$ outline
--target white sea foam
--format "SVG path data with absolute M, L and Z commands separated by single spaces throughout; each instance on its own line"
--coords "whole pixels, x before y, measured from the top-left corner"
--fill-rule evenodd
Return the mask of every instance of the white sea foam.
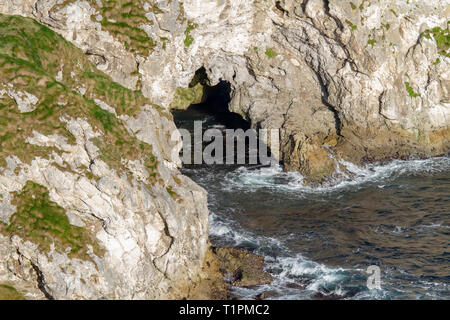
M 237 247 L 248 244 L 252 244 L 256 247 L 261 248 L 276 248 L 281 251 L 287 250 L 280 240 L 270 237 L 257 236 L 248 231 L 243 229 L 235 222 L 231 220 L 219 216 L 212 212 L 211 211 L 209 220 L 210 228 L 210 236 L 218 237 L 223 239 L 232 246 Z
M 265 265 L 268 271 L 275 270 L 279 270 L 272 273 L 274 280 L 270 285 L 266 285 L 250 289 L 248 288 L 233 288 L 234 293 L 243 298 L 251 298 L 260 293 L 266 291 L 274 291 L 278 293 L 276 299 L 301 299 L 310 298 L 312 294 L 320 291 L 326 288 L 327 294 L 344 295 L 346 293 L 342 286 L 353 272 L 362 273 L 364 270 L 336 268 L 330 267 L 307 259 L 300 254 L 292 255 L 285 245 L 279 240 L 274 238 L 258 236 L 239 227 L 235 222 L 211 213 L 210 218 L 210 235 L 223 238 L 232 246 L 238 247 L 244 243 L 253 243 L 256 248 L 255 253 L 264 255 L 261 248 L 275 248 L 278 253 L 276 257 L 265 255 Z M 293 288 L 289 288 L 288 284 L 306 282 L 305 290 L 300 290 Z
M 346 171 L 339 174 L 332 178 L 330 182 L 326 185 L 318 187 L 312 187 L 305 184 L 304 177 L 298 172 L 283 172 L 282 167 L 278 166 L 256 169 L 249 169 L 245 167 L 241 167 L 234 171 L 227 174 L 222 184 L 224 189 L 241 189 L 247 191 L 257 191 L 262 188 L 271 189 L 275 189 L 287 192 L 305 193 L 306 194 L 315 193 L 332 192 L 354 187 L 359 188 L 370 183 L 375 184 L 380 188 L 385 188 L 389 182 L 401 176 L 422 175 L 427 175 L 450 170 L 450 157 L 439 157 L 422 160 L 394 160 L 388 163 L 382 164 L 372 164 L 361 167 L 345 161 L 340 161 L 340 164 L 346 167 Z
M 416 229 L 416 230 L 421 231 L 424 229 L 441 229 L 439 228 L 446 229 L 450 229 L 450 226 L 444 225 L 441 224 L 443 223 L 432 223 L 428 225 L 419 225 Z

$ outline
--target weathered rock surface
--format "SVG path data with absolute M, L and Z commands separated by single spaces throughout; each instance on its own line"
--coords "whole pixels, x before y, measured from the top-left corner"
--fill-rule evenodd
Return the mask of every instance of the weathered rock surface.
M 148 21 L 140 26 L 154 41 L 148 57 L 132 52 L 100 23 L 104 19 L 96 1 L 31 1 L 9 0 L 0 5 L 0 11 L 31 16 L 54 29 L 86 52 L 99 68 L 112 76 L 114 80 L 130 88 L 141 85 L 143 94 L 162 106 L 169 106 L 177 87 L 187 87 L 196 70 L 204 66 L 213 85 L 221 79 L 229 81 L 233 89 L 230 109 L 250 121 L 253 127 L 281 129 L 281 158 L 287 170 L 298 170 L 315 182 L 345 170 L 345 166 L 337 163 L 329 156 L 357 163 L 414 154 L 437 155 L 446 153 L 449 148 L 449 125 L 450 121 L 448 28 L 449 2 L 445 0 L 417 1 L 330 1 L 326 0 L 282 1 L 243 0 L 229 1 L 155 1 L 158 11 L 143 2 L 135 5 L 141 7 Z M 139 74 L 132 73 L 138 68 Z

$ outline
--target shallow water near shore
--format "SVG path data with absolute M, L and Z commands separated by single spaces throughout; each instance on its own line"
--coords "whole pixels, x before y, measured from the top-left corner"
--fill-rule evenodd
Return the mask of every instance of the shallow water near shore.
M 213 245 L 244 248 L 265 257 L 266 269 L 275 279 L 272 284 L 251 288 L 234 288 L 233 293 L 242 298 L 252 298 L 264 291 L 269 299 L 321 299 L 332 298 L 355 299 L 450 299 L 450 157 L 440 157 L 422 160 L 394 161 L 389 163 L 368 165 L 364 168 L 346 164 L 352 175 L 340 179 L 334 186 L 314 188 L 305 185 L 301 174 L 293 172 L 283 172 L 281 167 L 255 168 L 242 166 L 198 165 L 185 166 L 181 171 L 207 190 L 210 212 L 210 237 Z M 202 119 L 207 127 L 219 123 L 212 116 L 194 109 L 174 113 L 175 121 L 179 127 L 191 129 L 192 120 Z M 381 289 L 368 289 L 366 268 L 372 264 L 381 268 Z

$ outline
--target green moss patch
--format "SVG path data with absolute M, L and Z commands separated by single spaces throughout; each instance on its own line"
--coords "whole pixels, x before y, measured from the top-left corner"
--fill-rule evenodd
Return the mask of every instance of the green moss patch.
M 346 19 L 345 22 L 349 25 L 352 30 L 356 30 L 357 29 L 357 25 L 354 25 L 350 20 Z
M 178 194 L 174 191 L 173 190 L 171 187 L 167 187 L 166 190 L 172 198 L 176 199 L 180 198 Z
M 273 48 L 270 48 L 266 49 L 265 53 L 268 58 L 274 58 L 278 55 L 274 50 Z
M 12 203 L 17 207 L 17 211 L 10 218 L 10 225 L 0 223 L 0 232 L 9 236 L 16 235 L 25 240 L 30 241 L 37 245 L 41 251 L 46 252 L 50 251 L 50 247 L 53 243 L 57 251 L 62 252 L 67 252 L 70 257 L 75 257 L 85 260 L 89 260 L 87 244 L 91 245 L 96 255 L 102 256 L 103 252 L 100 248 L 92 235 L 84 228 L 71 225 L 65 213 L 65 210 L 50 200 L 48 190 L 44 187 L 29 180 L 19 194 L 15 192 Z
M 102 29 L 112 34 L 115 38 L 126 46 L 130 52 L 138 53 L 143 56 L 148 56 L 153 50 L 156 44 L 152 38 L 148 36 L 146 32 L 142 29 L 142 25 L 151 23 L 145 16 L 143 8 L 148 1 L 140 0 L 102 0 L 103 6 L 99 6 L 97 0 L 88 0 L 89 4 L 99 12 L 104 19 L 97 21 L 95 15 L 91 17 L 95 22 L 98 22 L 102 25 Z M 75 0 L 66 0 L 61 3 L 53 7 L 52 11 L 58 11 L 71 3 L 75 2 Z M 152 12 L 158 14 L 162 12 L 155 3 L 150 3 Z
M 369 39 L 367 43 L 372 47 L 376 44 L 377 41 L 374 39 Z
M 450 57 L 450 35 L 449 24 L 447 24 L 447 28 L 445 29 L 439 28 L 441 27 L 436 27 L 432 29 L 425 30 L 421 35 L 421 37 L 424 37 L 428 39 L 432 39 L 433 38 L 436 42 L 437 47 L 440 54 L 447 57 Z
M 9 285 L 4 284 L 0 284 L 0 300 L 26 300 L 26 298 L 13 287 Z
M 151 105 L 150 101 L 143 96 L 141 92 L 127 89 L 112 81 L 108 76 L 97 70 L 80 50 L 46 27 L 41 25 L 30 19 L 17 16 L 0 16 L 0 89 L 7 89 L 9 84 L 13 85 L 14 90 L 32 94 L 38 98 L 35 111 L 27 113 L 20 113 L 14 100 L 6 95 L 0 98 L 0 167 L 5 165 L 5 158 L 9 155 L 16 155 L 24 162 L 28 163 L 36 157 L 49 158 L 53 152 L 61 152 L 54 148 L 38 147 L 26 142 L 27 137 L 32 137 L 34 130 L 46 135 L 57 134 L 67 138 L 68 143 L 75 143 L 74 138 L 67 130 L 63 118 L 82 118 L 88 121 L 95 130 L 103 132 L 102 138 L 95 142 L 101 150 L 100 157 L 119 174 L 123 173 L 128 174 L 122 160 L 144 160 L 151 178 L 156 177 L 157 162 L 152 153 L 151 145 L 142 143 L 128 132 L 120 120 L 110 113 L 100 108 L 93 100 L 99 99 L 113 107 L 119 115 L 135 116 L 141 112 L 140 107 L 146 104 Z M 75 90 L 81 86 L 86 91 L 83 96 Z
M 194 42 L 194 39 L 190 33 L 192 33 L 190 32 L 199 26 L 197 24 L 190 21 L 189 20 L 186 29 L 184 33 L 186 37 L 185 36 L 184 44 L 187 48 L 188 47 Z
M 204 89 L 203 85 L 199 83 L 193 87 L 183 88 L 177 88 L 173 99 L 170 105 L 170 109 L 179 109 L 183 110 L 187 108 L 192 104 L 196 104 L 201 102 L 203 97 Z
M 414 92 L 413 88 L 411 87 L 409 82 L 405 82 L 404 85 L 405 83 L 406 90 L 410 96 L 410 97 L 415 98 L 415 97 L 419 97 L 421 95 L 418 93 Z

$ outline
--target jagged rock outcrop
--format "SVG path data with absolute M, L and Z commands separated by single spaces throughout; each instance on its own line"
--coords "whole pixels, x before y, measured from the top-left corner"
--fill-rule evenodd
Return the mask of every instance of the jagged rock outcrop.
M 0 6 L 0 11 L 30 16 L 47 25 L 84 50 L 99 67 L 120 83 L 130 88 L 142 87 L 143 94 L 164 107 L 170 106 L 176 88 L 187 87 L 196 70 L 204 66 L 213 85 L 222 79 L 230 82 L 233 91 L 230 109 L 248 119 L 254 128 L 281 129 L 281 158 L 287 170 L 298 170 L 315 182 L 346 169 L 329 156 L 357 163 L 414 154 L 435 155 L 446 153 L 449 148 L 449 31 L 448 26 L 449 2 L 444 0 L 420 1 L 334 1 L 330 0 L 278 1 L 247 0 L 227 1 L 139 1 L 134 4 L 145 14 L 146 20 L 138 20 L 128 29 L 141 28 L 151 40 L 146 51 L 123 41 L 128 35 L 125 27 L 118 31 L 111 26 L 117 22 L 110 10 L 100 6 L 101 1 L 27 1 L 9 0 Z
M 96 69 L 83 52 L 46 27 L 28 18 L 0 15 L 0 163 L 0 285 L 14 287 L 28 298 L 71 299 L 139 299 L 211 297 L 210 288 L 220 295 L 220 272 L 204 265 L 208 260 L 208 211 L 205 191 L 188 178 L 179 173 L 180 160 L 177 153 L 180 141 L 172 137 L 177 130 L 169 112 L 154 105 L 139 92 L 124 88 Z

